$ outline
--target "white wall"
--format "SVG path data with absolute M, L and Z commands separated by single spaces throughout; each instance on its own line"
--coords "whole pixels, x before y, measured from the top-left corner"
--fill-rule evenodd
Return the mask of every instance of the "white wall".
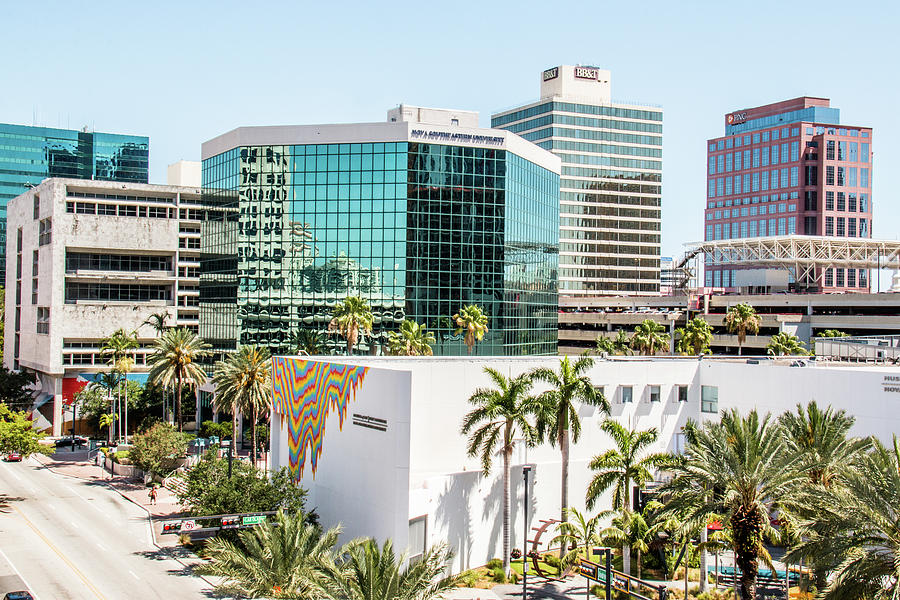
M 501 457 L 497 457 L 489 477 L 482 477 L 479 459 L 466 457 L 466 438 L 459 433 L 463 417 L 471 408 L 467 401 L 476 388 L 491 385 L 482 368 L 487 364 L 512 377 L 539 365 L 557 367 L 557 357 L 502 358 L 353 358 L 352 363 L 371 367 L 354 407 L 369 414 L 391 414 L 391 407 L 406 402 L 397 396 L 404 393 L 395 382 L 396 373 L 409 373 L 408 481 L 384 473 L 377 483 L 359 471 L 360 465 L 370 465 L 373 455 L 390 461 L 390 452 L 378 441 L 385 439 L 346 427 L 342 433 L 336 430 L 336 420 L 329 420 L 324 454 L 315 482 L 305 477 L 302 484 L 318 491 L 311 494 L 326 526 L 341 520 L 350 532 L 380 537 L 393 529 L 396 546 L 405 546 L 407 520 L 427 515 L 427 545 L 448 541 L 458 552 L 452 566 L 455 572 L 481 565 L 501 553 Z M 900 413 L 892 408 L 897 393 L 883 388 L 900 386 L 883 377 L 900 376 L 900 369 L 793 367 L 735 361 L 630 358 L 622 360 L 597 361 L 589 376 L 598 385 L 604 385 L 613 418 L 632 428 L 660 430 L 659 443 L 647 451 L 676 451 L 681 431 L 688 419 L 713 418 L 700 412 L 701 385 L 718 386 L 719 410 L 735 407 L 744 412 L 754 407 L 777 414 L 810 400 L 844 409 L 857 416 L 856 432 L 860 435 L 876 435 L 886 440 L 900 429 Z M 515 451 L 511 471 L 511 515 L 512 547 L 523 547 L 523 464 L 534 465 L 529 525 L 538 525 L 538 520 L 560 517 L 560 469 L 558 449 L 546 445 Z M 613 446 L 598 426 L 604 417 L 591 407 L 581 406 L 582 439 L 571 447 L 569 494 L 571 506 L 584 510 L 584 493 L 592 475 L 587 466 L 590 459 Z M 633 385 L 633 404 L 622 404 L 622 388 Z M 677 385 L 689 385 L 688 402 L 678 403 Z M 650 403 L 649 386 L 660 385 L 661 402 Z M 610 508 L 609 494 L 595 510 Z M 388 429 L 393 436 L 405 435 L 401 429 Z M 405 445 L 398 437 L 394 442 L 399 449 Z M 395 493 L 386 489 L 391 485 L 399 486 Z M 356 496 L 359 502 L 341 501 Z M 391 506 L 388 497 L 398 498 Z

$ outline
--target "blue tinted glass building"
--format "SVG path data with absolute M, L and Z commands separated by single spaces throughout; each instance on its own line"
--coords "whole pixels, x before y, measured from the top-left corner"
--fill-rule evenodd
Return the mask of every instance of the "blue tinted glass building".
M 5 254 L 6 242 L 6 205 L 9 200 L 25 192 L 28 186 L 36 186 L 47 177 L 59 177 L 142 183 L 148 183 L 148 173 L 149 137 L 135 136 L 6 124 L 0 124 L 0 239 L 0 252 Z
M 207 218 L 203 227 L 200 304 L 200 335 L 223 350 L 247 343 L 263 344 L 278 352 L 294 352 L 301 331 L 316 331 L 331 349 L 343 348 L 343 340 L 326 332 L 334 305 L 352 294 L 367 299 L 375 315 L 373 333 L 358 346 L 361 352 L 379 352 L 404 318 L 423 323 L 438 335 L 434 354 L 466 354 L 463 338 L 453 335 L 449 317 L 466 304 L 478 304 L 490 316 L 489 333 L 475 349 L 481 355 L 556 354 L 559 199 L 559 159 L 532 144 L 505 132 L 458 126 L 450 117 L 441 125 L 400 119 L 394 122 L 344 125 L 240 128 L 203 144 L 203 187 Z

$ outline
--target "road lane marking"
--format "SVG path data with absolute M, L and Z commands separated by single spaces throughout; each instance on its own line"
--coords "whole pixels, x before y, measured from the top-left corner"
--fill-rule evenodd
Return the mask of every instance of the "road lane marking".
M 21 476 L 11 469 L 7 469 L 10 474 L 12 474 L 15 479 L 19 481 L 23 481 L 22 480 Z
M 106 552 L 107 550 L 102 544 L 98 543 L 96 543 L 96 545 L 101 551 Z
M 140 580 L 140 576 L 139 578 L 133 571 L 129 570 L 129 572 L 136 580 Z
M 74 521 L 70 521 L 71 524 L 74 528 L 79 529 L 80 529 L 80 526 Z
M 13 505 L 13 509 L 20 515 L 25 522 L 44 542 L 52 550 L 62 559 L 83 582 L 99 600 L 106 600 L 106 598 L 74 564 L 32 523 L 19 508 Z
M 3 558 L 12 568 L 14 572 L 15 572 L 32 594 L 36 600 L 40 600 L 38 596 L 33 590 L 34 588 L 28 582 L 23 575 L 4 552 L 0 548 L 0 554 Z

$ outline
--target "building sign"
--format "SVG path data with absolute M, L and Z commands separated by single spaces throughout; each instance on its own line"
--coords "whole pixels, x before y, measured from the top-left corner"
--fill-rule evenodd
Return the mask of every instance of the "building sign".
M 734 113 L 727 115 L 727 122 L 730 126 L 730 124 L 737 124 L 745 122 L 747 119 L 747 112 L 741 112 L 739 113 Z
M 497 136 L 479 135 L 428 130 L 414 129 L 409 133 L 412 138 L 438 142 L 455 143 L 467 143 L 494 146 L 503 146 L 505 137 Z
M 559 73 L 559 67 L 556 67 L 543 71 L 542 77 L 543 81 L 548 81 L 557 78 Z
M 896 393 L 900 394 L 900 376 L 890 375 L 885 375 L 882 382 L 883 391 L 887 393 Z
M 599 72 L 598 69 L 589 67 L 575 67 L 574 74 L 576 78 L 584 79 L 597 80 L 599 76 Z
M 355 425 L 380 431 L 387 431 L 387 421 L 384 419 L 362 414 L 354 413 L 352 415 L 352 423 Z

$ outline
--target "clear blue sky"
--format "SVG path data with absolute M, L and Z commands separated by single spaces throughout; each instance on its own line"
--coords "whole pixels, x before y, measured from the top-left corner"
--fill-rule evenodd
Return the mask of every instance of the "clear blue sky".
M 201 142 L 240 125 L 383 121 L 387 109 L 400 103 L 479 110 L 485 126 L 492 112 L 537 98 L 540 71 L 556 64 L 591 63 L 612 70 L 613 98 L 664 106 L 663 254 L 679 254 L 683 242 L 700 239 L 705 189 L 705 139 L 722 134 L 725 112 L 803 95 L 830 97 L 845 123 L 873 126 L 875 236 L 896 239 L 900 223 L 897 189 L 890 178 L 900 166 L 900 84 L 897 77 L 900 52 L 900 8 L 891 2 L 694 2 L 688 1 L 500 2 L 157 2 L 0 2 L 3 35 L 0 68 L 0 122 L 47 125 L 151 136 L 151 182 L 164 183 L 167 165 L 180 159 L 199 160 Z

